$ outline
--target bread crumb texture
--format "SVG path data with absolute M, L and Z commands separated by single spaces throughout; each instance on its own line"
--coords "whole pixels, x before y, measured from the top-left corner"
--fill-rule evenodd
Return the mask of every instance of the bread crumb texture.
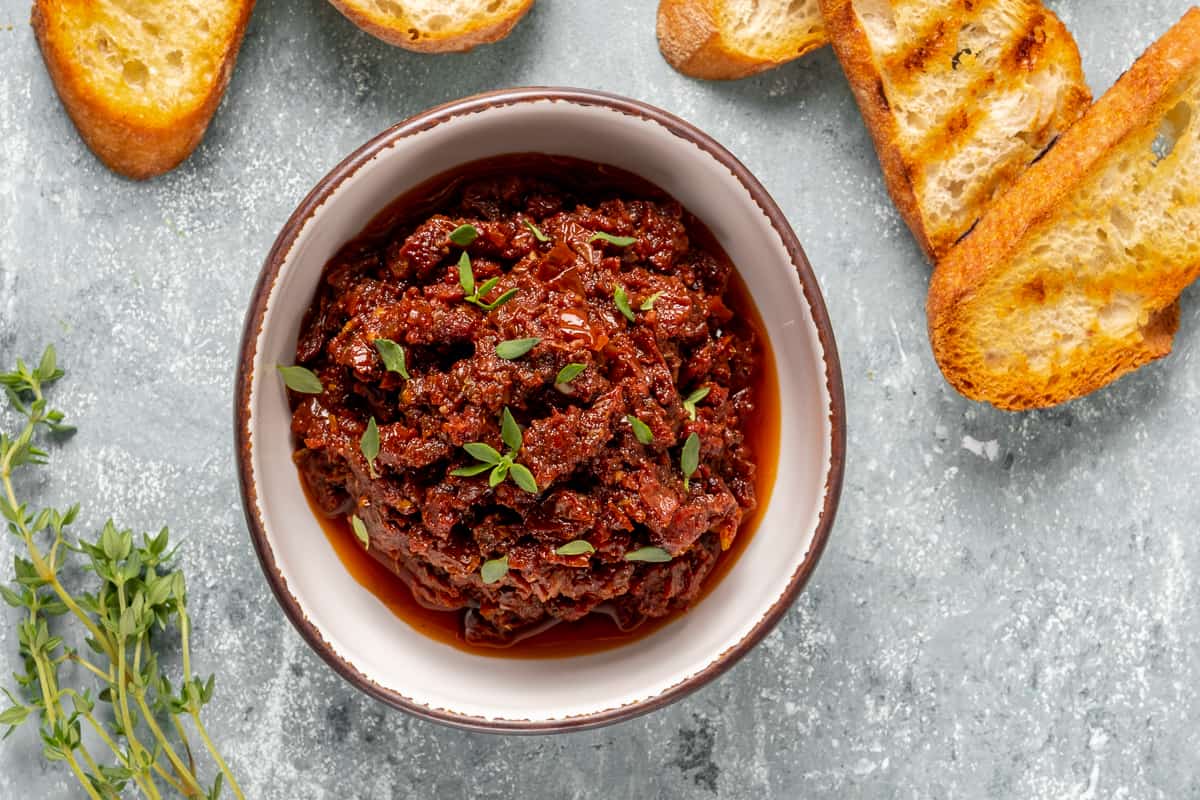
M 826 40 L 818 0 L 735 0 L 718 3 L 717 14 L 720 29 L 732 47 L 743 51 L 752 57 L 776 63 L 781 63 L 803 54 L 814 47 L 814 42 L 822 43 Z
M 786 63 L 826 44 L 828 40 L 818 0 L 660 0 L 657 16 L 657 33 L 661 52 L 668 62 L 682 73 L 698 78 L 724 80 L 743 78 Z
M 243 0 L 198 0 L 166 3 L 155 0 L 57 0 L 42 4 L 61 41 L 71 43 L 85 83 L 108 103 L 135 115 L 165 118 L 179 117 L 204 103 L 218 79 L 231 41 L 242 18 Z
M 501 27 L 505 30 L 529 8 L 529 0 L 342 0 L 342 4 L 354 13 L 352 18 L 364 17 L 376 26 L 395 31 L 399 38 L 417 46 L 424 40 L 450 40 Z

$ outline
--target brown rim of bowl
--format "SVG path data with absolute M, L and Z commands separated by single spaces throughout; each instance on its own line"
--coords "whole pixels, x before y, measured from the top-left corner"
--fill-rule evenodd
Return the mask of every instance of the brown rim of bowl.
M 840 362 L 826 308 L 816 278 L 800 244 L 780 208 L 749 170 L 718 142 L 688 122 L 645 103 L 603 92 L 557 87 L 525 87 L 482 93 L 430 109 L 391 127 L 369 140 L 324 176 L 290 216 L 273 245 L 256 284 L 244 326 L 236 378 L 234 416 L 239 485 L 246 520 L 259 561 L 276 599 L 304 639 L 339 675 L 367 695 L 416 716 L 456 727 L 480 732 L 547 733 L 583 730 L 623 721 L 662 708 L 723 674 L 770 632 L 794 602 L 819 561 L 832 528 L 841 491 L 845 461 L 845 405 Z M 253 366 L 267 302 L 281 267 L 299 233 L 323 202 L 365 163 L 395 142 L 459 117 L 498 107 L 545 100 L 604 107 L 652 122 L 701 149 L 725 166 L 750 194 L 781 239 L 800 278 L 822 349 L 830 403 L 831 451 L 822 510 L 809 552 L 792 576 L 787 587 L 743 639 L 720 654 L 703 669 L 651 698 L 599 712 L 548 720 L 495 719 L 461 714 L 446 709 L 430 708 L 370 680 L 337 654 L 305 615 L 277 567 L 258 509 L 256 486 L 251 479 L 250 402 Z

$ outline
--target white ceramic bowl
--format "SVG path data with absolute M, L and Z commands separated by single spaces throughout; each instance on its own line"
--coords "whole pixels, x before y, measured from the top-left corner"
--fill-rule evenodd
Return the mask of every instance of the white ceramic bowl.
M 247 315 L 236 392 L 236 435 L 242 493 L 249 529 L 268 581 L 289 617 L 310 645 L 348 681 L 380 700 L 423 717 L 474 729 L 532 732 L 574 729 L 613 722 L 662 706 L 719 675 L 764 636 L 790 606 L 814 567 L 833 523 L 844 466 L 844 405 L 838 357 L 821 293 L 793 231 L 765 190 L 732 155 L 705 134 L 663 111 L 619 97 L 583 91 L 533 88 L 477 96 L 431 110 L 389 129 L 351 155 L 320 182 L 288 220 L 266 262 Z M 393 199 L 427 179 L 471 161 L 507 153 L 555 154 L 615 165 L 665 189 L 707 225 L 739 270 L 761 314 L 774 350 L 783 414 L 776 483 L 764 517 L 736 565 L 709 595 L 680 619 L 629 645 L 591 655 L 530 661 L 479 656 L 436 642 L 410 628 L 345 571 L 305 500 L 292 456 L 288 399 L 273 365 L 292 362 L 301 321 L 327 260 Z

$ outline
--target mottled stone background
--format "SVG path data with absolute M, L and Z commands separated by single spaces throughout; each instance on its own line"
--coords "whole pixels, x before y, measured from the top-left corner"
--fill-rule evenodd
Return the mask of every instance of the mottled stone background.
M 872 149 L 839 69 L 828 49 L 766 75 L 731 84 L 696 83 L 671 71 L 656 53 L 653 0 L 543 0 L 507 41 L 467 55 L 432 57 L 397 51 L 358 32 L 323 0 L 259 0 L 230 90 L 201 147 L 181 169 L 145 185 L 116 178 L 88 153 L 60 107 L 33 42 L 27 0 L 0 0 L 0 361 L 36 356 L 44 342 L 56 342 L 70 376 L 53 395 L 81 430 L 53 454 L 54 469 L 23 480 L 21 489 L 46 502 L 82 501 L 89 528 L 110 514 L 139 529 L 169 523 L 182 541 L 196 609 L 199 668 L 221 673 L 210 722 L 252 798 L 781 798 L 1200 798 L 1197 449 L 1200 415 L 1200 297 L 1188 294 L 1175 354 L 1097 395 L 1052 411 L 1013 416 L 965 401 L 944 384 L 927 349 L 923 308 L 928 270 L 885 194 Z M 260 575 L 245 529 L 235 484 L 231 427 L 232 373 L 244 309 L 267 247 L 299 198 L 342 156 L 384 127 L 428 106 L 482 90 L 521 84 L 565 84 L 621 92 L 670 109 L 714 134 L 762 179 L 794 224 L 823 285 L 841 349 L 849 409 L 849 466 L 836 531 L 810 586 L 773 635 L 720 681 L 655 715 L 594 732 L 539 738 L 472 735 L 412 719 L 361 696 L 325 667 L 286 622 Z M 1089 80 L 1099 93 L 1188 6 L 1187 0 L 1061 0 L 1052 3 L 1079 38 Z M 31 729 L 0 744 L 0 798 L 67 798 L 78 794 L 62 769 L 46 767 Z M 0 680 L 16 666 L 15 612 L 0 608 Z M 0 568 L 7 577 L 13 541 L 0 539 Z

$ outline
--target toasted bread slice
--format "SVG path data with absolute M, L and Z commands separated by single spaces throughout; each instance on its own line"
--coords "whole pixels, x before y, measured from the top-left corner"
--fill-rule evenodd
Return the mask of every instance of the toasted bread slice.
M 461 52 L 504 38 L 533 5 L 533 0 L 329 0 L 353 23 L 381 40 L 406 49 L 422 52 Z
M 230 80 L 254 0 L 34 0 L 32 22 L 46 65 L 65 108 L 88 146 L 110 169 L 134 179 L 146 179 L 170 170 L 184 160 L 200 142 Z
M 660 0 L 657 19 L 657 32 L 660 49 L 667 61 L 680 72 L 693 77 L 708 79 L 738 79 L 781 65 L 828 43 L 817 0 Z
M 1076 44 L 1059 19 L 1035 0 L 820 0 L 829 34 L 873 138 L 889 190 L 905 220 L 931 261 L 940 258 L 973 226 L 985 207 L 1082 114 L 1090 101 Z
M 1183 289 L 1200 274 L 1200 9 L 1195 9 L 1147 51 L 1058 143 L 985 213 L 975 230 L 936 267 L 928 301 L 929 328 L 934 354 L 949 382 L 964 395 L 1013 410 L 1053 405 L 1090 392 L 1169 351 L 1179 316 L 1175 303 Z

